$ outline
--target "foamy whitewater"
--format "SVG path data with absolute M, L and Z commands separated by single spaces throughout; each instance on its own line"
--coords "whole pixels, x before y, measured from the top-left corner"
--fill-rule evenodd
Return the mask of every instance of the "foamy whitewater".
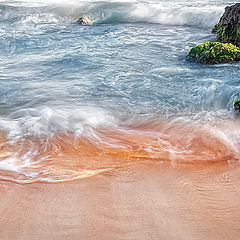
M 214 1 L 159 0 L 145 1 L 53 1 L 13 1 L 7 0 L 0 3 L 0 125 L 1 132 L 0 143 L 0 179 L 23 183 L 39 181 L 46 182 L 57 182 L 77 179 L 143 161 L 170 162 L 174 164 L 181 162 L 190 162 L 194 164 L 207 161 L 223 161 L 228 162 L 239 161 L 240 122 L 233 112 L 233 103 L 240 95 L 239 63 L 215 65 L 202 65 L 188 62 L 185 57 L 192 46 L 216 38 L 211 32 L 212 27 L 217 23 L 226 6 L 238 1 Z M 93 25 L 81 25 L 76 22 L 81 17 L 87 17 L 92 21 Z

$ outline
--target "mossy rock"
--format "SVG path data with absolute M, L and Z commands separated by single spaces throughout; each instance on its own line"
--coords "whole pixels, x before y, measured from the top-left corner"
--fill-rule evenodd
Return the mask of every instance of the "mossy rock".
M 240 112 L 240 98 L 238 98 L 234 103 L 234 107 L 235 111 L 236 111 Z
M 232 28 L 225 27 L 218 24 L 217 23 L 212 31 L 213 33 L 217 33 L 217 40 L 223 42 L 228 43 L 232 43 L 239 46 L 240 44 L 240 29 Z
M 240 2 L 236 4 L 231 6 L 227 6 L 224 13 L 217 24 L 214 27 L 212 31 L 213 33 L 217 33 L 217 41 L 224 42 L 232 43 L 236 45 L 240 46 Z
M 240 48 L 230 43 L 210 42 L 206 42 L 204 43 L 199 45 L 192 48 L 189 52 L 187 56 L 188 59 L 195 62 L 210 64 L 225 63 L 229 62 L 240 61 Z

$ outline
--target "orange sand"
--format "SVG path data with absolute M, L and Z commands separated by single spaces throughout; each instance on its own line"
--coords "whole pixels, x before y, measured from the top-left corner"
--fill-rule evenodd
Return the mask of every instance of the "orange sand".
M 238 240 L 240 235 L 240 192 L 239 188 L 240 182 L 240 167 L 236 165 L 230 165 L 219 163 L 194 166 L 190 164 L 179 166 L 172 166 L 168 163 L 162 164 L 140 164 L 88 178 L 72 182 L 53 184 L 36 183 L 23 185 L 4 181 L 0 182 L 0 239 L 11 240 L 43 239 L 47 240 L 84 239 L 146 240 L 151 239 L 168 240 L 214 240 L 219 239 Z
M 82 239 L 97 240 L 146 240 L 150 239 L 163 240 L 240 240 L 240 173 L 238 133 L 239 123 L 235 122 L 213 126 L 184 123 L 169 124 L 163 121 L 143 124 L 116 129 L 111 128 L 95 129 L 96 136 L 75 136 L 71 133 L 40 139 L 29 137 L 23 138 L 12 145 L 2 133 L 0 137 L 0 165 L 10 157 L 16 166 L 25 164 L 23 156 L 32 149 L 36 150 L 31 160 L 34 163 L 19 170 L 28 173 L 39 171 L 39 175 L 32 179 L 24 179 L 20 173 L 6 170 L 0 170 L 1 178 L 7 177 L 12 181 L 26 180 L 35 183 L 27 184 L 19 184 L 8 181 L 0 181 L 0 240 L 7 240 L 76 240 Z M 37 183 L 47 176 L 55 180 L 68 181 L 60 183 Z M 80 177 L 88 177 L 73 181 L 68 180 Z

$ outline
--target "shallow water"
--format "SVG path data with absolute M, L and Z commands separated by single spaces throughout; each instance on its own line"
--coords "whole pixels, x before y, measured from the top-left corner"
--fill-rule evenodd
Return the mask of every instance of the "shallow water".
M 0 49 L 0 114 L 1 144 L 0 179 L 24 183 L 39 181 L 56 182 L 81 178 L 144 161 L 152 161 L 176 163 L 187 162 L 194 164 L 201 162 L 239 162 L 239 121 L 234 114 L 233 109 L 234 100 L 239 97 L 239 63 L 206 66 L 188 62 L 185 57 L 190 47 L 208 40 L 214 40 L 215 36 L 210 30 L 216 24 L 226 5 L 236 3 L 232 1 L 121 1 L 117 2 L 105 1 L 56 1 L 40 2 L 32 1 L 0 1 Z M 75 22 L 82 16 L 87 16 L 94 25 L 80 25 Z

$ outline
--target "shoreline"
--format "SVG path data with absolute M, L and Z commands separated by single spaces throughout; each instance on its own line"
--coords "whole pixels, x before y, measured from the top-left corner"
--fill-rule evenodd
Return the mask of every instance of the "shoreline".
M 161 239 L 165 240 L 170 239 L 197 239 L 238 239 L 240 234 L 239 223 L 240 219 L 239 210 L 240 193 L 238 188 L 240 181 L 240 167 L 236 162 L 233 166 L 223 163 L 196 165 L 188 164 L 181 166 L 172 166 L 168 163 L 156 164 L 148 164 L 142 163 L 134 166 L 126 167 L 118 170 L 71 182 L 50 184 L 46 183 L 18 184 L 0 180 L 0 238 L 5 240 L 12 239 L 52 239 L 135 239 Z

